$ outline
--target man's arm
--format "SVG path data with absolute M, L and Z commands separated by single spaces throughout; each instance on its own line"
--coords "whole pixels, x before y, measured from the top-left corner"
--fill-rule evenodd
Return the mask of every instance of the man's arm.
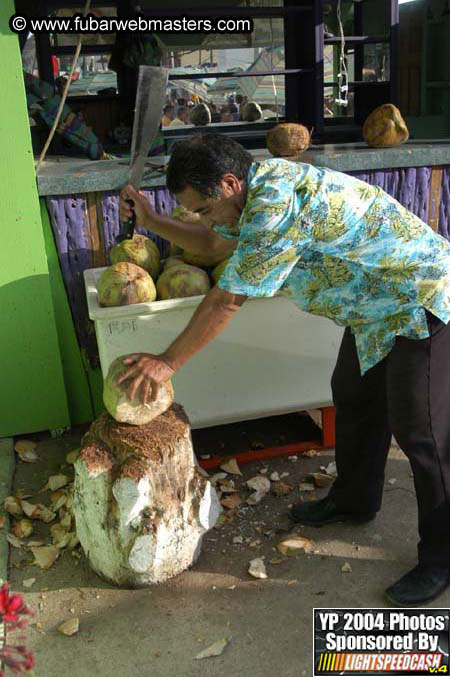
M 118 381 L 118 384 L 128 379 L 132 379 L 129 390 L 130 399 L 133 399 L 140 387 L 141 402 L 157 399 L 160 384 L 169 379 L 177 369 L 187 362 L 190 358 L 223 332 L 246 299 L 246 296 L 239 296 L 222 291 L 219 287 L 214 287 L 206 296 L 193 315 L 188 325 L 163 354 L 155 356 L 143 353 L 131 355 L 123 361 L 131 367 Z
M 230 240 L 223 238 L 217 233 L 202 223 L 185 223 L 156 213 L 152 208 L 147 198 L 134 190 L 131 186 L 127 186 L 121 193 L 120 210 L 120 220 L 125 221 L 131 217 L 132 212 L 127 200 L 132 200 L 134 204 L 134 210 L 136 214 L 137 224 L 157 235 L 194 254 L 217 254 L 218 258 L 223 255 L 223 260 L 231 255 L 237 245 L 237 240 Z
M 186 328 L 161 356 L 164 361 L 175 370 L 179 369 L 186 361 L 224 331 L 246 299 L 246 296 L 238 296 L 223 291 L 216 285 L 206 296 L 195 312 Z

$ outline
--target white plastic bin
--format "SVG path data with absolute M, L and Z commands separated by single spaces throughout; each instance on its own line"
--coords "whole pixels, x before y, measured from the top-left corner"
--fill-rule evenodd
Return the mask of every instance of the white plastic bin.
M 184 406 L 193 428 L 205 427 L 331 405 L 330 381 L 342 335 L 342 329 L 329 320 L 304 313 L 286 298 L 249 299 L 238 312 L 225 332 L 191 359 L 174 377 L 176 401 Z M 162 353 L 184 328 L 202 299 L 202 296 L 108 308 L 103 308 L 98 305 L 97 282 L 104 268 L 89 269 L 84 272 L 89 314 L 95 325 L 102 371 L 105 376 L 111 362 L 118 356 L 137 352 Z

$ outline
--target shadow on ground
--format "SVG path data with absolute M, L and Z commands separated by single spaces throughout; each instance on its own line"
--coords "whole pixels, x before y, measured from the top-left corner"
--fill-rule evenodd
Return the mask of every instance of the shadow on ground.
M 129 677 L 139 674 L 160 677 L 223 676 L 271 677 L 281 671 L 287 677 L 312 674 L 312 611 L 314 607 L 384 607 L 383 589 L 414 565 L 416 556 L 417 518 L 414 492 L 408 461 L 398 449 L 392 448 L 388 463 L 383 508 L 373 523 L 357 526 L 338 524 L 316 529 L 292 525 L 287 516 L 289 505 L 299 500 L 320 497 L 325 491 L 300 493 L 298 485 L 306 475 L 333 460 L 333 452 L 323 452 L 317 458 L 275 459 L 267 463 L 255 462 L 244 467 L 241 484 L 265 467 L 271 472 L 290 473 L 282 479 L 295 487 L 287 497 L 268 496 L 256 506 L 246 506 L 231 519 L 205 536 L 201 556 L 192 568 L 165 584 L 142 590 L 115 589 L 91 571 L 84 557 L 78 560 L 66 550 L 49 571 L 30 566 L 30 552 L 12 548 L 9 579 L 14 590 L 24 592 L 26 600 L 37 613 L 29 632 L 30 644 L 36 655 L 36 676 L 55 677 L 64 672 L 78 677 L 119 675 Z M 14 489 L 33 494 L 44 485 L 49 474 L 72 471 L 65 463 L 65 454 L 79 444 L 79 434 L 59 440 L 41 440 L 38 449 L 42 461 L 38 464 L 18 464 Z M 314 540 L 314 552 L 272 563 L 280 558 L 274 547 L 287 533 L 298 533 Z M 221 656 L 199 662 L 194 657 L 204 648 L 225 636 L 232 639 Z M 247 573 L 249 560 L 264 555 L 269 579 L 254 580 Z M 80 618 L 80 632 L 70 637 L 63 636 L 56 631 L 58 624 L 73 616 Z M 31 589 L 25 589 L 21 581 L 31 577 L 37 578 Z M 450 596 L 447 592 L 439 601 L 440 606 L 450 606 Z M 243 544 L 233 544 L 235 536 L 242 536 Z M 350 563 L 351 572 L 343 573 L 342 566 Z M 43 525 L 42 532 L 48 534 L 48 526 Z

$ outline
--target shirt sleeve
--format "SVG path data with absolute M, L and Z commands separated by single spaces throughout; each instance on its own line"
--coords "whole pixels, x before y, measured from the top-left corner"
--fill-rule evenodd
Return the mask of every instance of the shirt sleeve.
M 300 257 L 299 250 L 303 238 L 296 212 L 295 192 L 293 184 L 288 178 L 278 177 L 275 169 L 252 171 L 253 178 L 249 175 L 247 199 L 239 224 L 240 230 L 239 243 L 219 280 L 218 287 L 230 293 L 252 297 L 273 297 L 284 283 Z

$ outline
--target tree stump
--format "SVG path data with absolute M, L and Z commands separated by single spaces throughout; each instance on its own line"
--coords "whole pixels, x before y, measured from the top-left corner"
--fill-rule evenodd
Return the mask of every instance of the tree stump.
M 205 532 L 213 527 L 221 511 L 219 500 L 212 484 L 201 474 L 195 461 L 188 419 L 181 405 L 174 405 L 147 425 L 135 426 L 117 422 L 108 414 L 102 414 L 92 425 L 82 441 L 82 449 L 75 465 L 74 502 L 77 535 L 92 568 L 104 579 L 124 587 L 140 587 L 164 581 L 182 572 L 195 562 L 200 553 L 202 538 Z

